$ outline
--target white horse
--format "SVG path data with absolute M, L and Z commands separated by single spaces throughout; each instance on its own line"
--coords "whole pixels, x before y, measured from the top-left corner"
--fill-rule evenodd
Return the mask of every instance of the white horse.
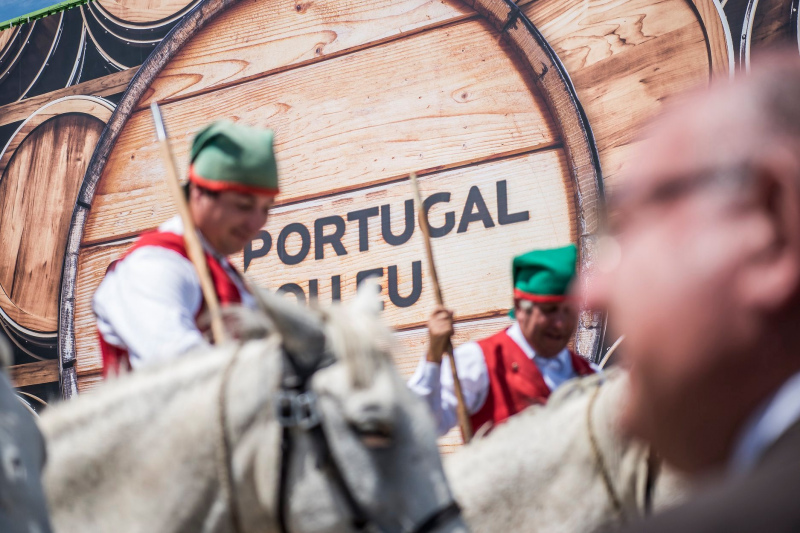
M 603 374 L 572 380 L 558 389 L 545 406 L 534 406 L 513 417 L 483 438 L 477 439 L 445 460 L 445 470 L 456 498 L 462 506 L 467 522 L 475 533 L 583 533 L 607 529 L 643 515 L 648 507 L 656 511 L 677 503 L 685 496 L 687 485 L 677 474 L 653 461 L 646 446 L 621 437 L 616 425 L 616 418 L 624 402 L 627 381 L 625 372 L 613 370 Z
M 191 354 L 166 367 L 139 371 L 112 381 L 91 394 L 49 409 L 40 420 L 49 447 L 45 484 L 56 533 L 205 533 L 381 531 L 385 532 L 466 531 L 447 485 L 436 446 L 433 424 L 424 404 L 409 392 L 390 363 L 388 333 L 377 321 L 376 298 L 362 293 L 351 306 L 322 311 L 306 310 L 275 296 L 264 296 L 268 318 L 260 328 L 263 337 Z

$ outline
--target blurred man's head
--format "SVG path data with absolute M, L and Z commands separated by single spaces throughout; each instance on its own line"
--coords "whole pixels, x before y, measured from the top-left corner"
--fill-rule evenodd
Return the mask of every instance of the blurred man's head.
M 277 167 L 273 151 L 273 131 L 249 127 L 228 121 L 217 121 L 200 131 L 193 140 L 191 151 L 188 192 L 189 205 L 195 225 L 212 247 L 220 253 L 227 255 L 241 251 L 256 235 L 266 222 L 269 208 L 273 205 L 275 196 L 278 192 L 278 180 Z
M 621 256 L 616 268 L 596 281 L 588 296 L 590 305 L 606 305 L 616 330 L 626 335 L 625 357 L 631 368 L 631 397 L 622 422 L 632 434 L 649 439 L 665 457 L 686 470 L 699 471 L 722 466 L 743 423 L 789 376 L 800 369 L 800 165 L 800 57 L 783 57 L 764 62 L 769 66 L 731 84 L 723 82 L 705 93 L 692 96 L 657 123 L 613 199 L 614 220 Z

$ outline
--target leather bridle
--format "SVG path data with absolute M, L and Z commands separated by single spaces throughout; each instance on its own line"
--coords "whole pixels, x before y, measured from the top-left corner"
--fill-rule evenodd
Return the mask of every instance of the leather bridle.
M 297 430 L 305 432 L 310 438 L 317 465 L 341 494 L 348 509 L 349 521 L 353 531 L 361 533 L 380 533 L 381 529 L 365 510 L 353 493 L 344 476 L 341 468 L 332 451 L 322 423 L 322 415 L 318 405 L 316 394 L 307 387 L 314 373 L 332 364 L 335 360 L 331 357 L 322 357 L 320 362 L 312 367 L 304 369 L 284 347 L 283 352 L 283 368 L 280 388 L 275 397 L 277 421 L 282 427 L 280 475 L 278 480 L 277 524 L 281 533 L 289 533 L 287 518 L 288 498 L 287 486 L 293 441 L 292 433 Z M 233 528 L 236 533 L 243 533 L 232 472 L 232 451 L 226 430 L 224 397 L 230 372 L 238 353 L 238 349 L 226 368 L 220 388 L 220 425 L 222 432 L 223 467 L 225 471 L 220 473 L 221 482 L 227 494 Z M 461 511 L 455 500 L 451 500 L 448 504 L 435 511 L 428 518 L 403 533 L 429 533 L 460 517 Z

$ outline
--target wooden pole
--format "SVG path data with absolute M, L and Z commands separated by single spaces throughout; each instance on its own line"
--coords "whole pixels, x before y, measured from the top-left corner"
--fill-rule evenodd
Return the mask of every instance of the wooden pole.
M 603 369 L 610 357 L 616 350 L 620 344 L 621 344 L 625 337 L 623 334 L 615 342 L 608 350 L 604 357 L 599 365 L 599 369 Z
M 426 251 L 429 272 L 436 300 L 438 305 L 443 305 L 443 299 L 433 256 L 427 215 L 422 202 L 416 174 L 412 172 L 410 177 L 418 207 L 420 228 L 422 232 Z M 471 441 L 473 434 L 470 419 L 467 410 L 460 381 L 458 377 L 453 351 L 452 343 L 448 341 L 446 354 L 449 359 L 454 385 L 454 390 L 457 401 L 457 415 L 464 443 L 467 444 Z
M 167 172 L 167 183 L 174 200 L 183 223 L 184 232 L 183 233 L 188 256 L 197 271 L 200 281 L 202 293 L 210 314 L 212 334 L 215 344 L 221 344 L 226 338 L 218 297 L 214 288 L 206 260 L 205 253 L 199 238 L 182 188 L 179 180 L 177 168 L 158 103 L 154 102 L 151 105 L 151 111 L 154 119 L 162 156 Z

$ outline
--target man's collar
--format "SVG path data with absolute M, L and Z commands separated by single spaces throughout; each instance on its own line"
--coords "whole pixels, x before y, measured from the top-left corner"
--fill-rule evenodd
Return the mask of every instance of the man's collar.
M 788 379 L 773 396 L 762 405 L 749 419 L 736 442 L 729 463 L 729 471 L 735 474 L 739 474 L 749 471 L 761 458 L 766 449 L 770 446 L 788 429 L 800 419 L 800 371 Z

